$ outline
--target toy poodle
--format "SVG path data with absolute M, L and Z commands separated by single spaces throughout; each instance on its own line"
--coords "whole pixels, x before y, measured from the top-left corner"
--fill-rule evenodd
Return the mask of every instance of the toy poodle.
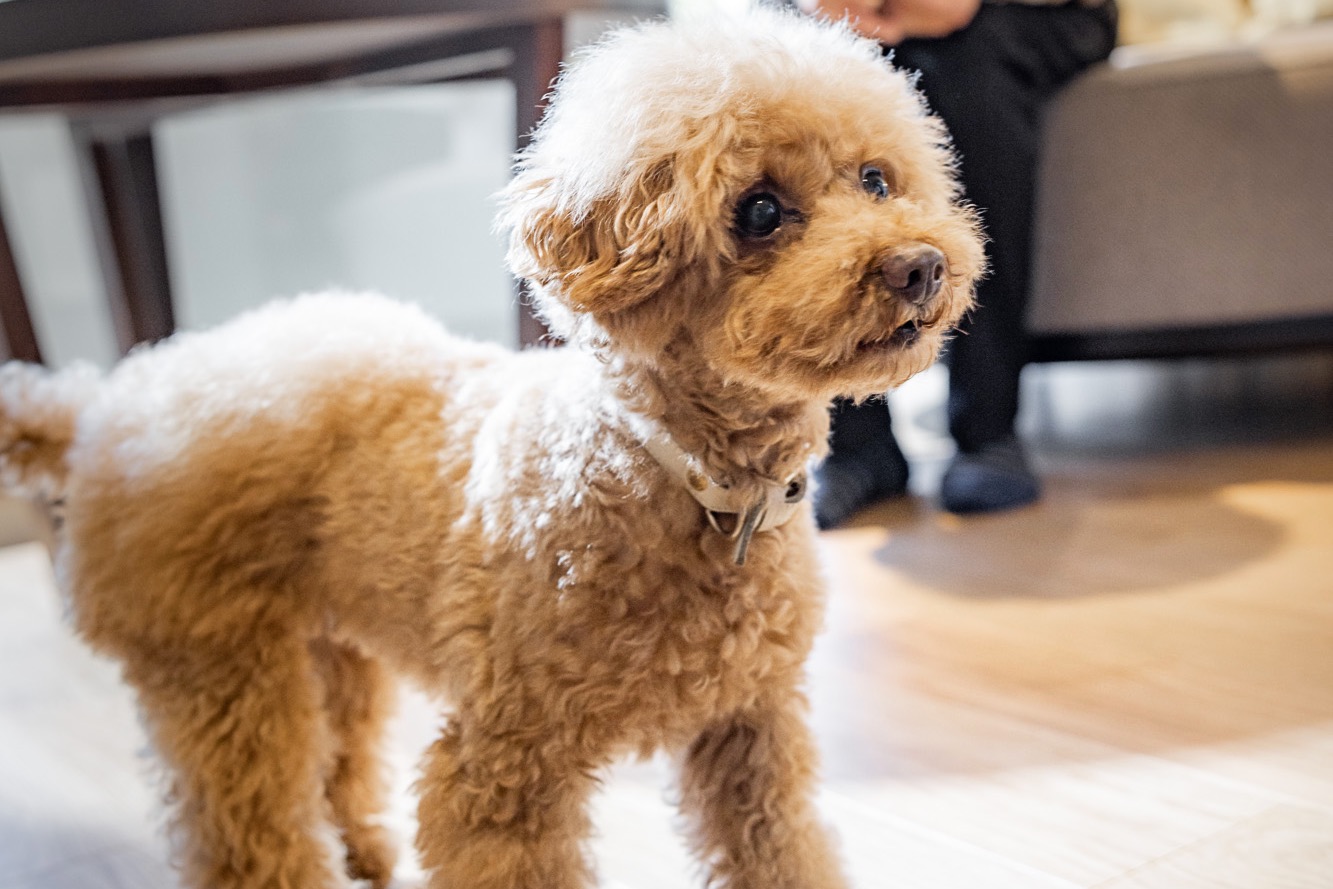
M 134 352 L 107 374 L 9 364 L 0 371 L 0 461 L 7 486 L 43 502 L 54 520 L 56 571 L 80 637 L 121 664 L 168 775 L 173 837 L 183 881 L 196 889 L 324 889 L 390 882 L 395 848 L 376 821 L 387 791 L 377 747 L 399 677 L 439 698 L 445 722 L 420 768 L 418 849 L 433 889 L 586 889 L 594 884 L 587 801 L 615 757 L 667 751 L 679 762 L 679 806 L 710 885 L 727 889 L 834 889 L 846 883 L 812 800 L 817 756 L 804 719 L 803 664 L 821 622 L 823 596 L 806 485 L 808 467 L 826 451 L 829 400 L 882 393 L 928 365 L 970 300 L 983 260 L 976 213 L 960 202 L 947 135 L 906 78 L 846 28 L 769 10 L 730 19 L 636 26 L 608 37 L 570 63 L 501 203 L 510 264 L 565 347 L 515 352 L 451 336 L 416 309 L 371 295 L 313 294 L 261 308 L 207 333 L 184 333 Z

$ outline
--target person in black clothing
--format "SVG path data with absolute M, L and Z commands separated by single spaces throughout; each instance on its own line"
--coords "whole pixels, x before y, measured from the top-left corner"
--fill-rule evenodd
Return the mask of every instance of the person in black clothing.
M 1020 373 L 1028 355 L 1024 320 L 1030 277 L 1035 186 L 1042 112 L 1056 91 L 1088 66 L 1107 57 L 1115 45 L 1117 12 L 1113 0 L 1073 0 L 1069 2 L 979 2 L 975 0 L 894 0 L 862 6 L 836 0 L 800 0 L 804 11 L 836 18 L 848 17 L 857 31 L 881 41 L 896 67 L 920 72 L 919 86 L 931 108 L 947 125 L 961 162 L 960 173 L 966 198 L 982 211 L 990 272 L 977 289 L 978 305 L 949 346 L 949 428 L 958 450 L 941 483 L 941 505 L 956 513 L 998 511 L 1034 502 L 1040 495 L 1040 486 L 1015 435 Z M 817 473 L 816 518 L 823 529 L 840 525 L 864 505 L 906 493 L 909 466 L 893 437 L 886 402 L 875 400 L 858 405 L 845 401 L 834 405 L 830 455 Z

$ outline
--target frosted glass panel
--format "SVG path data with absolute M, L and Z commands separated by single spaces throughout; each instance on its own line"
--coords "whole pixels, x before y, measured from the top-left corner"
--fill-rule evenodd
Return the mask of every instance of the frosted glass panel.
M 492 196 L 507 180 L 513 147 L 513 88 L 502 80 L 382 90 L 323 91 L 252 100 L 169 118 L 155 130 L 178 321 L 185 328 L 207 327 L 270 298 L 329 288 L 377 290 L 421 305 L 457 332 L 512 344 L 516 339 L 516 312 L 510 280 L 503 266 L 503 244 L 490 230 L 494 209 Z

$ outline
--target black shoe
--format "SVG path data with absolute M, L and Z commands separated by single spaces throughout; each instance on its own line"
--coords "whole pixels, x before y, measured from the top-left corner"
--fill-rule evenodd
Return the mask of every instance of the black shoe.
M 833 454 L 814 472 L 814 511 L 817 524 L 822 531 L 840 526 L 862 509 L 880 501 L 904 495 L 907 489 L 908 464 L 897 444 L 891 440 L 873 457 L 867 453 Z
M 1040 482 L 1029 466 L 1017 439 L 1010 437 L 986 445 L 971 453 L 959 453 L 946 470 L 941 485 L 941 503 L 947 511 L 962 514 L 993 512 L 1013 509 L 1036 501 L 1040 496 Z

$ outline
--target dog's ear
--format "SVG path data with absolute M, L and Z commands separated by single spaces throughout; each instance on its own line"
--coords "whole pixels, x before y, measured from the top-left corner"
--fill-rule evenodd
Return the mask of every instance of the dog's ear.
M 676 157 L 668 157 L 617 173 L 590 190 L 589 182 L 535 165 L 521 170 L 501 196 L 503 206 L 499 226 L 509 232 L 508 260 L 513 273 L 536 284 L 542 298 L 554 297 L 575 313 L 612 313 L 632 307 L 664 289 L 684 265 L 700 254 L 707 227 L 689 216 L 699 196 L 684 194 L 691 184 L 678 182 Z

